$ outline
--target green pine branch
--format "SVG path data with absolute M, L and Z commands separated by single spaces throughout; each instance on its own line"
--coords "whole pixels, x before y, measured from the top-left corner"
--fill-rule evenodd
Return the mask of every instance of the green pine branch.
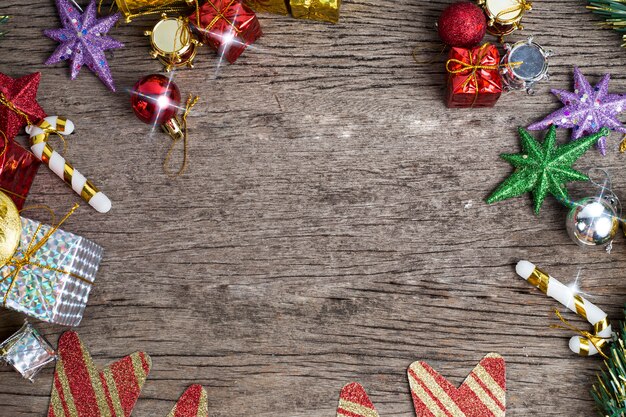
M 592 386 L 591 394 L 596 403 L 600 415 L 604 417 L 626 417 L 626 321 L 618 324 L 617 339 L 609 344 L 609 348 L 607 354 L 608 358 L 604 362 L 604 367 L 597 376 L 597 382 Z M 626 308 L 624 312 L 626 318 Z
M 612 29 L 621 32 L 626 32 L 626 0 L 588 0 L 587 8 L 605 19 L 600 25 L 603 27 Z M 622 36 L 624 42 L 621 47 L 626 47 L 626 35 Z

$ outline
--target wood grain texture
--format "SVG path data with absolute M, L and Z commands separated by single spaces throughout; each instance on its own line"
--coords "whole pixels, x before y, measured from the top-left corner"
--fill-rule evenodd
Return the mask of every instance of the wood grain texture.
M 107 251 L 79 333 L 101 366 L 140 348 L 151 354 L 155 365 L 133 416 L 165 416 L 187 385 L 200 382 L 209 390 L 210 416 L 334 416 L 342 384 L 357 380 L 365 386 L 383 417 L 413 415 L 406 370 L 411 361 L 424 360 L 458 384 L 487 351 L 497 351 L 508 360 L 508 416 L 591 416 L 595 410 L 587 391 L 601 360 L 577 358 L 567 350 L 568 333 L 548 328 L 556 320 L 548 314 L 556 305 L 514 274 L 517 259 L 530 259 L 567 283 L 582 268 L 583 289 L 614 318 L 620 318 L 625 294 L 626 241 L 618 236 L 613 253 L 582 252 L 569 240 L 564 228 L 565 210 L 550 198 L 538 218 L 532 214 L 530 200 L 525 197 L 489 206 L 482 201 L 511 170 L 497 155 L 520 149 L 515 127 L 531 123 L 559 106 L 548 88 L 571 88 L 571 66 L 577 64 L 595 83 L 606 69 L 613 71 L 612 92 L 626 91 L 626 51 L 619 48 L 619 35 L 596 27 L 597 18 L 578 0 L 540 0 L 525 20 L 525 31 L 510 38 L 517 41 L 530 34 L 554 52 L 550 81 L 541 85 L 535 97 L 520 93 L 504 95 L 495 109 L 447 110 L 443 104 L 444 73 L 441 63 L 417 67 L 411 54 L 415 46 L 421 59 L 429 59 L 437 45 L 433 22 L 448 1 L 345 0 L 339 26 L 303 21 L 280 16 L 260 15 L 265 36 L 234 65 L 223 66 L 217 73 L 214 53 L 203 48 L 194 70 L 178 71 L 176 79 L 183 93 L 192 92 L 203 97 L 190 117 L 191 154 L 189 171 L 179 180 L 169 180 L 160 165 L 169 144 L 167 137 L 137 121 L 130 110 L 126 90 L 145 74 L 161 70 L 157 62 L 149 60 L 147 42 L 142 33 L 150 23 L 139 21 L 113 29 L 111 34 L 127 44 L 109 60 L 119 91 L 113 95 L 85 68 L 74 82 L 69 82 L 67 63 L 46 68 L 42 63 L 57 46 L 40 32 L 59 23 L 52 0 L 1 0 L 0 13 L 14 15 L 8 36 L 0 42 L 0 71 L 15 77 L 34 71 L 44 72 L 38 99 L 49 114 L 64 114 L 78 125 L 66 157 L 112 197 L 113 211 L 103 216 L 85 206 L 63 227 L 101 243 Z M 49 367 L 33 385 L 20 379 L 7 367 L 0 369 L 0 415 L 16 417 L 44 416 L 47 406 L 53 369 Z M 43 166 L 32 189 L 30 200 L 64 211 L 77 197 Z M 602 165 L 612 171 L 616 193 L 626 200 L 626 178 L 614 133 L 609 157 L 591 151 L 576 164 L 581 169 Z M 0 314 L 0 340 L 16 330 L 24 318 L 4 310 Z M 37 323 L 55 344 L 63 328 Z M 594 192 L 585 185 L 572 188 L 575 197 Z

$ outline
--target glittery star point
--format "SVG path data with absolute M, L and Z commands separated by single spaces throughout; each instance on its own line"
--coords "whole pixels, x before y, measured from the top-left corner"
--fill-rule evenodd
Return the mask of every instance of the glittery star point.
M 556 145 L 556 127 L 551 125 L 544 141 L 540 144 L 526 129 L 518 128 L 523 152 L 518 154 L 501 154 L 500 157 L 517 169 L 485 200 L 489 204 L 515 197 L 528 192 L 532 192 L 534 203 L 534 210 L 537 215 L 547 195 L 551 194 L 562 202 L 568 202 L 568 193 L 564 183 L 575 181 L 589 181 L 588 176 L 572 168 L 573 164 L 594 144 L 602 137 L 608 135 L 609 131 L 606 127 L 595 133 L 564 145 Z
M 603 127 L 626 134 L 626 128 L 617 117 L 622 111 L 626 110 L 626 95 L 608 94 L 608 86 L 610 79 L 610 74 L 606 74 L 594 89 L 577 67 L 574 67 L 574 92 L 553 89 L 552 93 L 564 104 L 562 108 L 552 113 L 542 120 L 529 126 L 528 130 L 543 130 L 550 126 L 573 129 L 572 134 L 572 140 L 577 140 L 582 137 L 598 132 Z M 603 156 L 606 154 L 606 136 L 602 136 L 596 145 Z
M 63 28 L 45 30 L 44 35 L 61 43 L 44 64 L 51 65 L 69 59 L 71 67 L 71 79 L 75 79 L 84 64 L 111 90 L 115 91 L 113 80 L 104 52 L 113 49 L 121 48 L 125 45 L 106 35 L 120 17 L 119 13 L 99 19 L 97 15 L 97 9 L 96 0 L 91 0 L 85 12 L 81 15 L 77 9 L 67 0 L 55 0 Z
M 28 122 L 35 123 L 44 118 L 46 114 L 36 101 L 37 90 L 40 82 L 41 74 L 38 72 L 14 79 L 4 74 L 0 73 L 0 129 L 7 137 L 11 141 Z

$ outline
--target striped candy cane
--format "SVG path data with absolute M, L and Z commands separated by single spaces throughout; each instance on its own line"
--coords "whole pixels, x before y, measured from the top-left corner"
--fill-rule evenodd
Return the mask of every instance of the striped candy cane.
M 58 133 L 64 135 L 70 135 L 74 130 L 74 124 L 69 120 L 56 116 L 49 116 L 40 121 L 37 125 L 29 125 L 25 130 L 30 136 L 31 151 L 43 162 L 58 176 L 63 180 L 90 205 L 100 213 L 107 213 L 111 208 L 111 202 L 107 196 L 101 192 L 88 180 L 79 172 L 72 167 L 66 160 L 47 143 L 51 133 Z
M 598 348 L 602 349 L 605 344 L 609 341 L 612 334 L 612 329 L 606 313 L 568 287 L 538 268 L 529 261 L 521 260 L 516 267 L 516 272 L 531 284 L 539 289 L 548 296 L 558 301 L 567 308 L 573 312 L 584 318 L 593 326 L 594 332 L 587 335 L 591 337 L 578 336 L 574 336 L 570 339 L 569 346 L 572 351 L 582 356 L 590 356 L 598 353 Z

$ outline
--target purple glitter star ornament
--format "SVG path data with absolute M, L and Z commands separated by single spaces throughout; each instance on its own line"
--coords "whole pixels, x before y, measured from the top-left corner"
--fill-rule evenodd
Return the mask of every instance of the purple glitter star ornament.
M 544 119 L 529 126 L 528 130 L 543 130 L 553 125 L 559 128 L 573 128 L 571 139 L 575 140 L 598 132 L 604 127 L 626 134 L 626 128 L 617 117 L 622 111 L 626 110 L 626 95 L 608 94 L 608 86 L 610 79 L 610 74 L 606 74 L 598 84 L 593 88 L 578 68 L 574 66 L 574 92 L 553 89 L 552 92 L 565 106 L 549 115 Z M 596 144 L 602 155 L 606 155 L 606 137 L 601 137 Z
M 77 9 L 67 0 L 55 0 L 63 28 L 45 30 L 44 35 L 61 43 L 44 64 L 51 65 L 69 59 L 71 64 L 71 80 L 75 79 L 84 64 L 101 79 L 103 83 L 114 92 L 115 90 L 113 80 L 104 52 L 111 49 L 123 48 L 123 44 L 106 35 L 120 17 L 119 13 L 99 19 L 97 17 L 97 9 L 96 0 L 91 0 L 85 12 L 81 15 Z

